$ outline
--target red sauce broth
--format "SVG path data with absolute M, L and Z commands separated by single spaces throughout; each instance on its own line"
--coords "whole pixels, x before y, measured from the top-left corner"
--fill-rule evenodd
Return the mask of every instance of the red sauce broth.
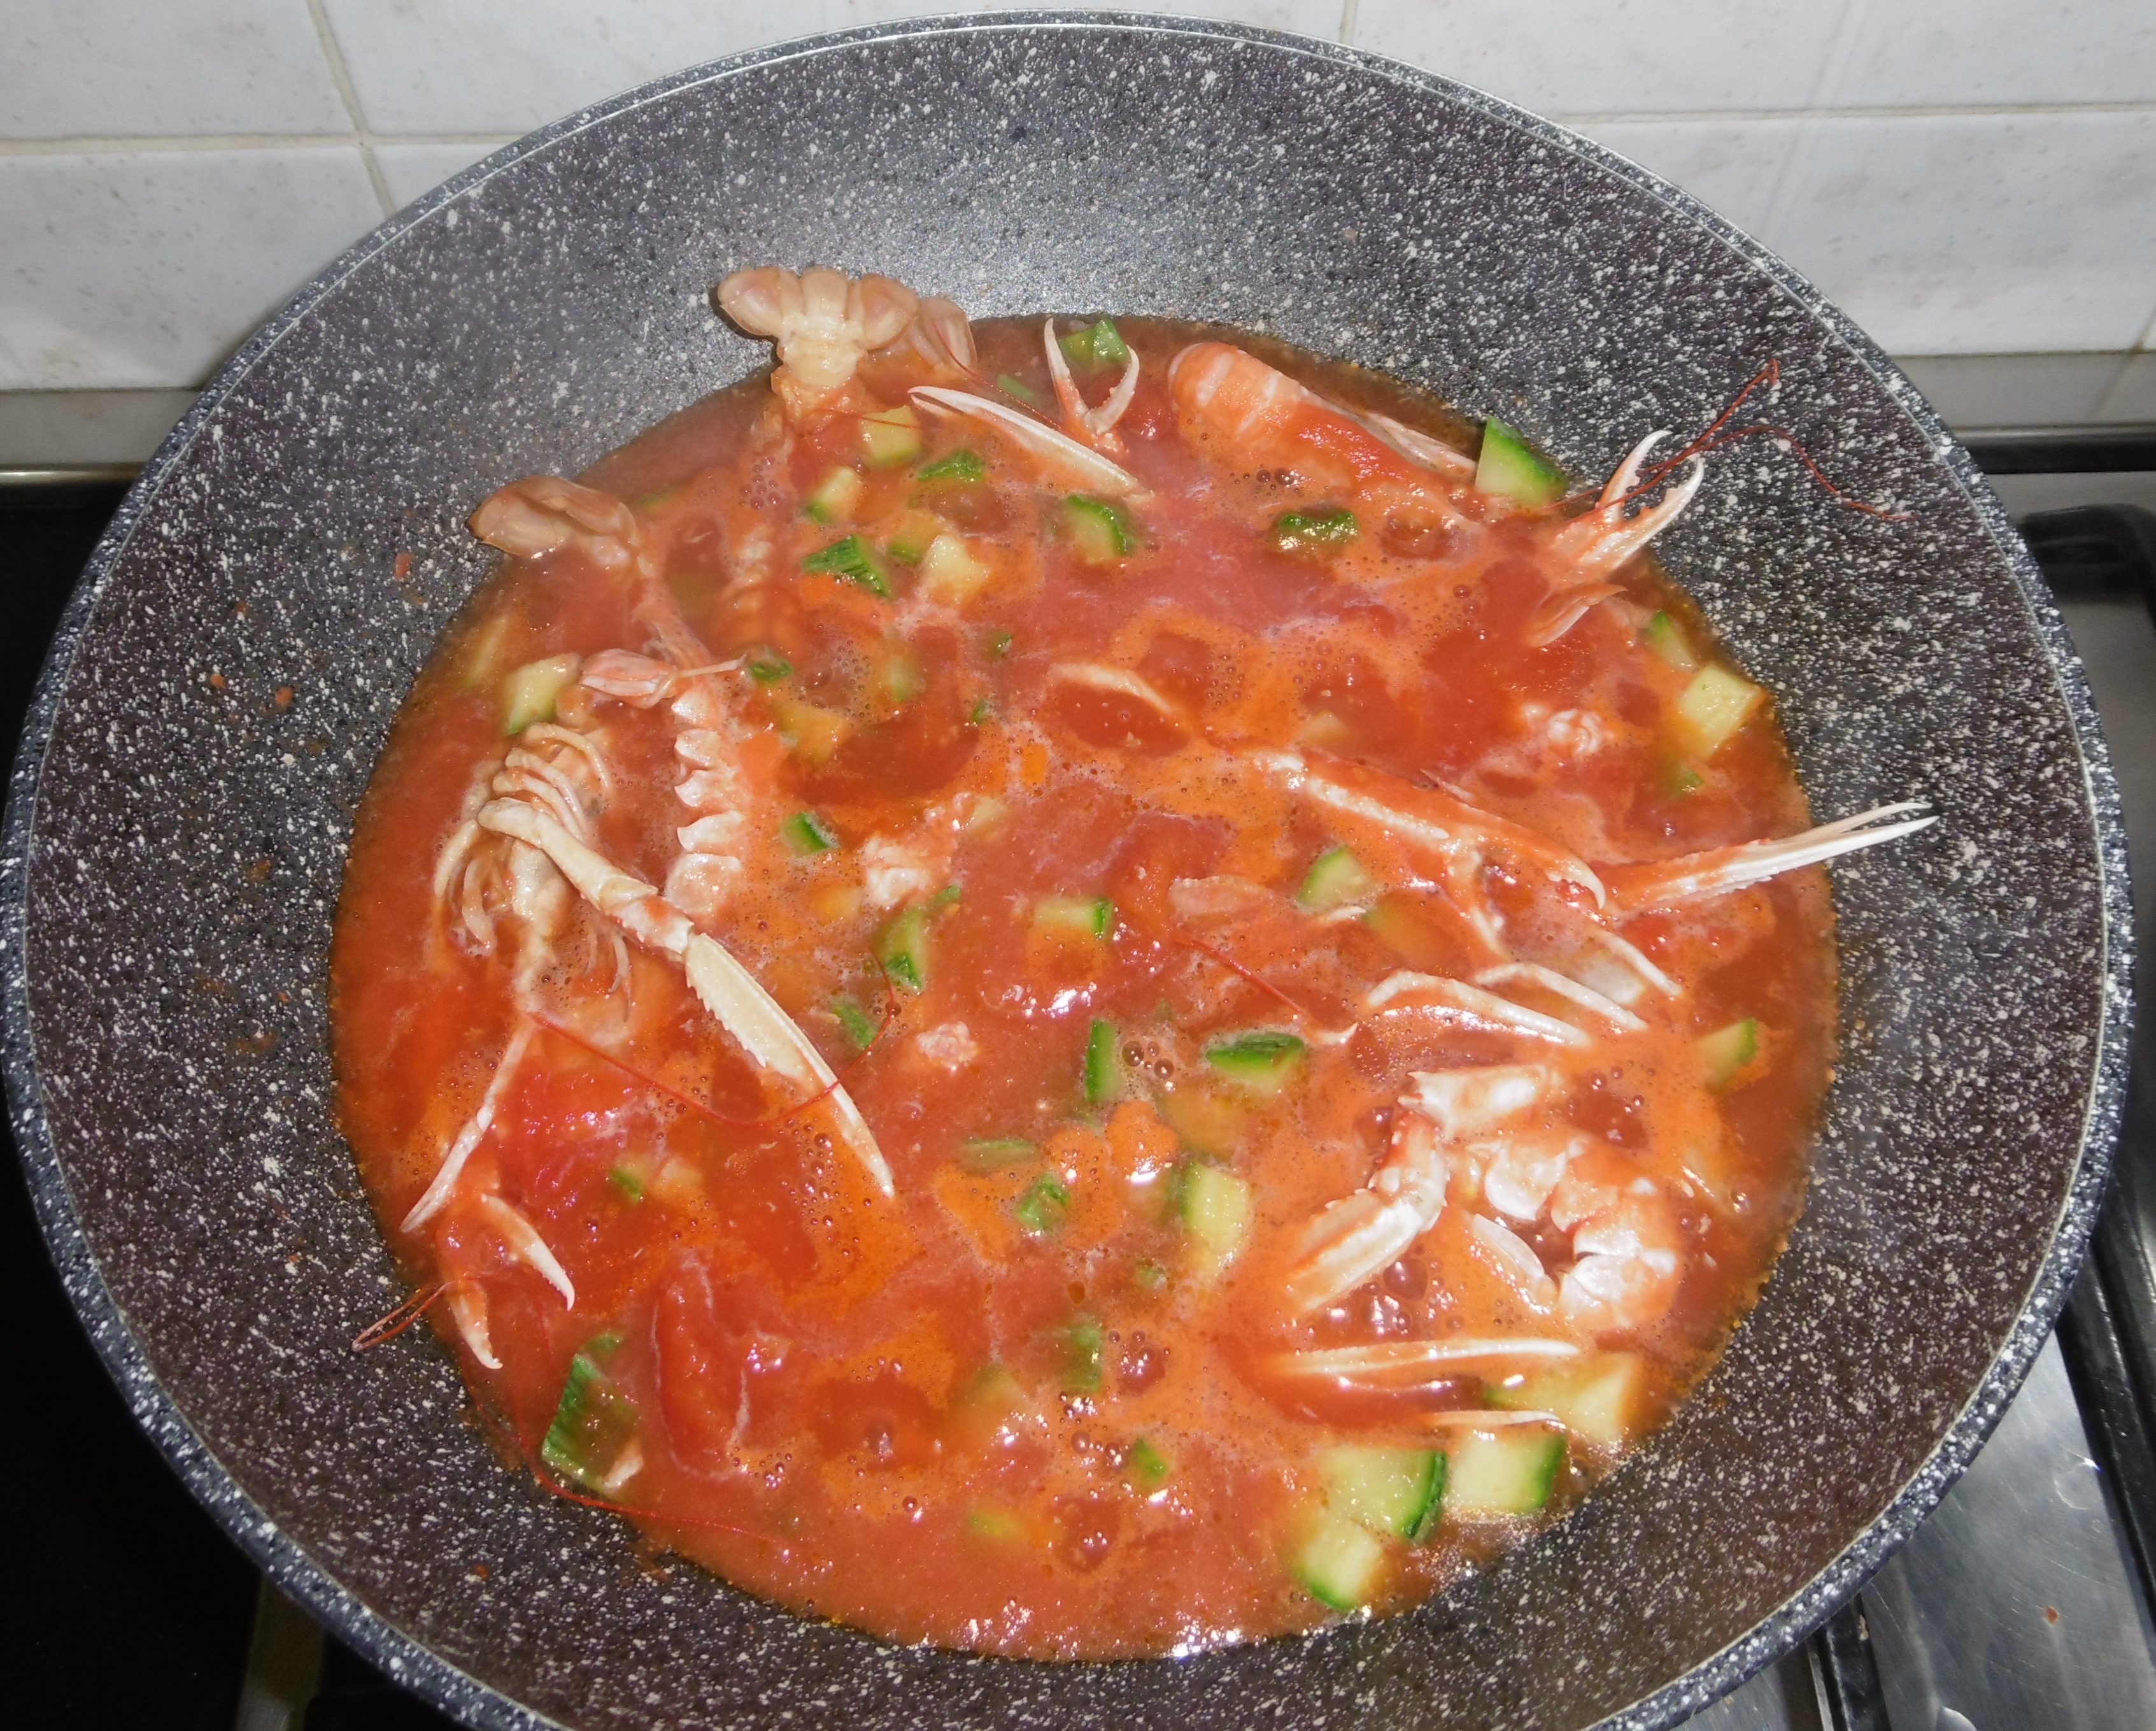
M 1308 1548 L 1328 1508 L 1327 1452 L 1343 1442 L 1453 1450 L 1441 1414 L 1504 1399 L 1503 1375 L 1481 1371 L 1391 1392 L 1274 1373 L 1279 1353 L 1362 1343 L 1556 1335 L 1632 1374 L 1620 1436 L 1572 1435 L 1545 1507 L 1512 1518 L 1453 1510 L 1412 1544 L 1387 1535 L 1363 1602 L 1401 1609 L 1559 1518 L 1681 1398 L 1753 1300 L 1798 1210 L 1834 1031 L 1830 913 L 1818 868 L 1609 924 L 1682 989 L 1637 999 L 1643 1030 L 1620 1033 L 1532 984 L 1496 988 L 1596 1035 L 1578 1050 L 1445 1016 L 1361 1014 L 1363 994 L 1400 969 L 1466 980 L 1491 964 L 1470 907 L 1410 846 L 1355 829 L 1249 764 L 1276 751 L 1450 793 L 1594 864 L 1658 860 L 1804 828 L 1808 812 L 1769 706 L 1698 762 L 1674 743 L 1673 706 L 1691 677 L 1642 637 L 1658 612 L 1706 659 L 1714 648 L 1699 615 L 1648 558 L 1620 568 L 1621 592 L 1543 649 L 1522 633 L 1554 584 L 1549 512 L 1507 511 L 1435 477 L 1458 518 L 1404 506 L 1320 439 L 1281 459 L 1205 442 L 1170 394 L 1167 363 L 1193 339 L 1224 335 L 1339 403 L 1379 409 L 1470 451 L 1472 427 L 1389 382 L 1245 336 L 1133 320 L 1121 329 L 1145 363 L 1118 459 L 1152 491 L 1124 509 L 1135 544 L 1107 565 L 1084 562 L 1057 482 L 985 428 L 924 415 L 921 452 L 881 468 L 864 460 L 860 416 L 927 376 L 893 351 L 867 362 L 843 411 L 788 435 L 762 378 L 696 404 L 598 463 L 584 480 L 628 503 L 672 598 L 715 661 L 747 655 L 753 669 L 702 675 L 732 708 L 742 871 L 708 926 L 815 1041 L 872 1129 L 896 1183 L 880 1194 L 822 1100 L 758 1071 L 686 989 L 680 968 L 578 901 L 521 982 L 499 871 L 480 885 L 499 940 L 486 954 L 436 896 L 436 862 L 504 751 L 504 676 L 542 657 L 652 647 L 635 581 L 578 545 L 504 566 L 422 675 L 396 725 L 357 823 L 334 943 L 333 1024 L 341 1119 L 391 1240 L 415 1281 L 483 1306 L 492 1369 L 445 1304 L 430 1312 L 480 1400 L 547 1483 L 628 1512 L 650 1538 L 753 1592 L 893 1638 L 1053 1658 L 1156 1654 L 1310 1628 L 1337 1614 L 1311 1590 Z M 1470 1222 L 1491 1208 L 1462 1159 L 1437 1223 L 1386 1271 L 1297 1318 L 1278 1296 L 1314 1219 L 1371 1180 L 1415 1071 L 1527 1061 L 1558 1078 L 1532 1122 L 1666 1203 L 1677 1271 L 1635 1322 L 1571 1328 L 1502 1276 Z M 681 854 L 677 715 L 569 686 L 556 719 L 597 742 L 609 767 L 593 845 L 653 886 Z M 1578 922 L 1591 904 L 1499 850 L 1471 880 L 1509 944 Z M 523 1021 L 534 1030 L 445 1206 L 403 1230 Z M 932 601 L 922 571 L 886 550 L 925 532 L 956 535 L 979 570 L 978 593 Z M 981 325 L 982 365 L 1052 402 L 1036 324 Z M 1245 1186 L 1247 1227 L 1224 1254 L 1190 1224 L 1194 1165 Z M 1205 1056 L 1251 1030 L 1302 1038 L 1276 1092 Z M 1347 844 L 1365 881 L 1344 913 L 1297 906 L 1312 862 Z M 1344 549 L 1279 550 L 1276 520 L 1348 508 L 1358 532 Z M 849 534 L 874 551 L 891 595 L 801 563 Z M 1752 1018 L 1758 1049 L 1732 1076 L 1703 1081 L 1699 1038 Z M 510 1204 L 574 1282 L 572 1308 L 482 1199 Z M 906 845 L 922 868 L 878 907 L 871 839 Z M 1512 1225 L 1558 1281 L 1576 1252 L 1548 1217 Z M 834 467 L 860 473 L 858 496 L 819 523 L 803 510 Z M 1066 676 L 1078 663 L 1136 673 L 1166 704 Z M 922 480 L 921 467 L 963 448 L 983 460 L 982 480 Z

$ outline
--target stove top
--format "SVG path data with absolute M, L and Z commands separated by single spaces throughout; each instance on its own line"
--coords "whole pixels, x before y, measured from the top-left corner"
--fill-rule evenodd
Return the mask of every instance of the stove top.
M 2067 1312 L 1981 1456 L 1910 1543 L 1805 1646 L 1690 1722 L 1696 1731 L 2146 1731 L 2156 1718 L 2156 1032 L 2143 1026 L 2112 1197 Z M 14 1160 L 0 1174 L 0 1303 L 10 1320 L 15 1381 L 35 1420 L 14 1426 L 17 1555 L 43 1564 L 13 1615 L 8 1722 L 21 1726 L 156 1727 L 168 1731 L 418 1731 L 452 1723 L 381 1677 L 276 1594 L 195 1503 L 135 1425 L 77 1323 L 43 1246 Z M 2042 564 L 2084 660 L 2117 763 L 2133 856 L 2156 863 L 2156 516 L 2118 500 L 2156 501 L 2156 439 L 2111 434 L 1972 440 Z M 1 479 L 0 746 L 11 758 L 23 710 L 60 609 L 125 483 L 47 472 Z M 2156 938 L 2156 876 L 2136 882 L 2136 922 L 2144 957 Z

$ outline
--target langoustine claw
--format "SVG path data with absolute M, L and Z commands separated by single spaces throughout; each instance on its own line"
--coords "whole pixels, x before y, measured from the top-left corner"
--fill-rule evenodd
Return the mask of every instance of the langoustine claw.
M 1704 460 L 1695 455 L 1681 476 L 1656 504 L 1625 513 L 1649 454 L 1669 434 L 1658 429 L 1639 442 L 1609 477 L 1594 507 L 1558 532 L 1550 546 L 1568 570 L 1568 579 L 1553 591 L 1527 626 L 1526 640 L 1532 647 L 1543 647 L 1563 637 L 1592 607 L 1622 592 L 1609 578 L 1683 514 L 1697 494 L 1704 476 Z
M 1695 455 L 1659 503 L 1625 512 L 1646 459 L 1656 444 L 1671 435 L 1658 429 L 1639 442 L 1612 473 L 1592 510 L 1566 525 L 1552 542 L 1553 550 L 1586 581 L 1607 578 L 1681 516 L 1695 498 L 1704 478 L 1704 459 Z
M 801 425 L 850 383 L 862 357 L 896 340 L 915 318 L 920 304 L 913 291 L 893 279 L 873 274 L 853 280 L 835 270 L 819 266 L 798 274 L 774 265 L 732 273 L 714 292 L 720 310 L 744 331 L 775 339 L 779 362 L 771 383 L 791 424 Z
M 1044 323 L 1043 335 L 1049 374 L 1070 434 L 1101 450 L 1119 453 L 1123 447 L 1114 429 L 1132 402 L 1140 375 L 1140 361 L 1137 351 L 1129 349 L 1122 376 L 1098 408 L 1087 406 L 1072 376 L 1051 317 Z

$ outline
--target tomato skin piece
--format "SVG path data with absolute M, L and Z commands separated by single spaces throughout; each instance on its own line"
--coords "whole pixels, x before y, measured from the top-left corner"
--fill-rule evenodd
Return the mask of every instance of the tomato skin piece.
M 1146 810 L 1130 821 L 1109 868 L 1107 879 L 1118 919 L 1156 940 L 1173 934 L 1182 924 L 1168 896 L 1176 880 L 1209 875 L 1231 839 L 1226 825 L 1215 820 Z
M 734 1452 L 754 1333 L 727 1314 L 701 1256 L 685 1260 L 660 1295 L 652 1320 L 661 1411 L 674 1451 L 686 1462 L 709 1466 L 726 1464 Z

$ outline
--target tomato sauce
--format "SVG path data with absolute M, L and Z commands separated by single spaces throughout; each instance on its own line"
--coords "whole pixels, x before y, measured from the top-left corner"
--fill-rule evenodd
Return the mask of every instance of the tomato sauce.
M 1473 465 L 1373 434 L 1372 411 L 1466 452 L 1477 429 L 1391 383 L 1234 333 L 1137 321 L 1065 343 L 1082 398 L 1098 403 L 1135 352 L 1137 389 L 1103 451 L 1136 485 L 1109 497 L 980 420 L 908 403 L 912 386 L 952 380 L 901 343 L 869 356 L 828 413 L 783 415 L 762 377 L 675 415 L 587 474 L 594 506 L 547 552 L 508 561 L 418 682 L 376 773 L 353 841 L 332 958 L 340 1113 L 382 1220 L 490 1422 L 549 1487 L 606 1506 L 749 1591 L 891 1637 L 1050 1658 L 1175 1652 L 1404 1607 L 1559 1518 L 1683 1396 L 1753 1297 L 1799 1207 L 1834 1031 L 1830 912 L 1816 866 L 1688 900 L 1619 895 L 1616 871 L 1803 830 L 1807 809 L 1770 708 L 1736 679 L 1743 720 L 1717 733 L 1689 711 L 1715 648 L 1698 615 L 1647 557 L 1619 561 L 1608 593 L 1545 642 L 1580 508 L 1478 490 Z M 813 1045 L 835 1083 L 761 1059 L 685 971 L 693 932 L 721 943 Z M 535 810 L 683 917 L 658 937 L 480 815 Z M 973 391 L 1023 413 L 1055 403 L 1038 325 L 981 325 Z M 1186 348 L 1215 340 L 1324 398 L 1239 422 L 1230 362 L 1209 398 Z M 1493 1108 L 1460 1078 L 1496 1076 L 1519 1097 Z

